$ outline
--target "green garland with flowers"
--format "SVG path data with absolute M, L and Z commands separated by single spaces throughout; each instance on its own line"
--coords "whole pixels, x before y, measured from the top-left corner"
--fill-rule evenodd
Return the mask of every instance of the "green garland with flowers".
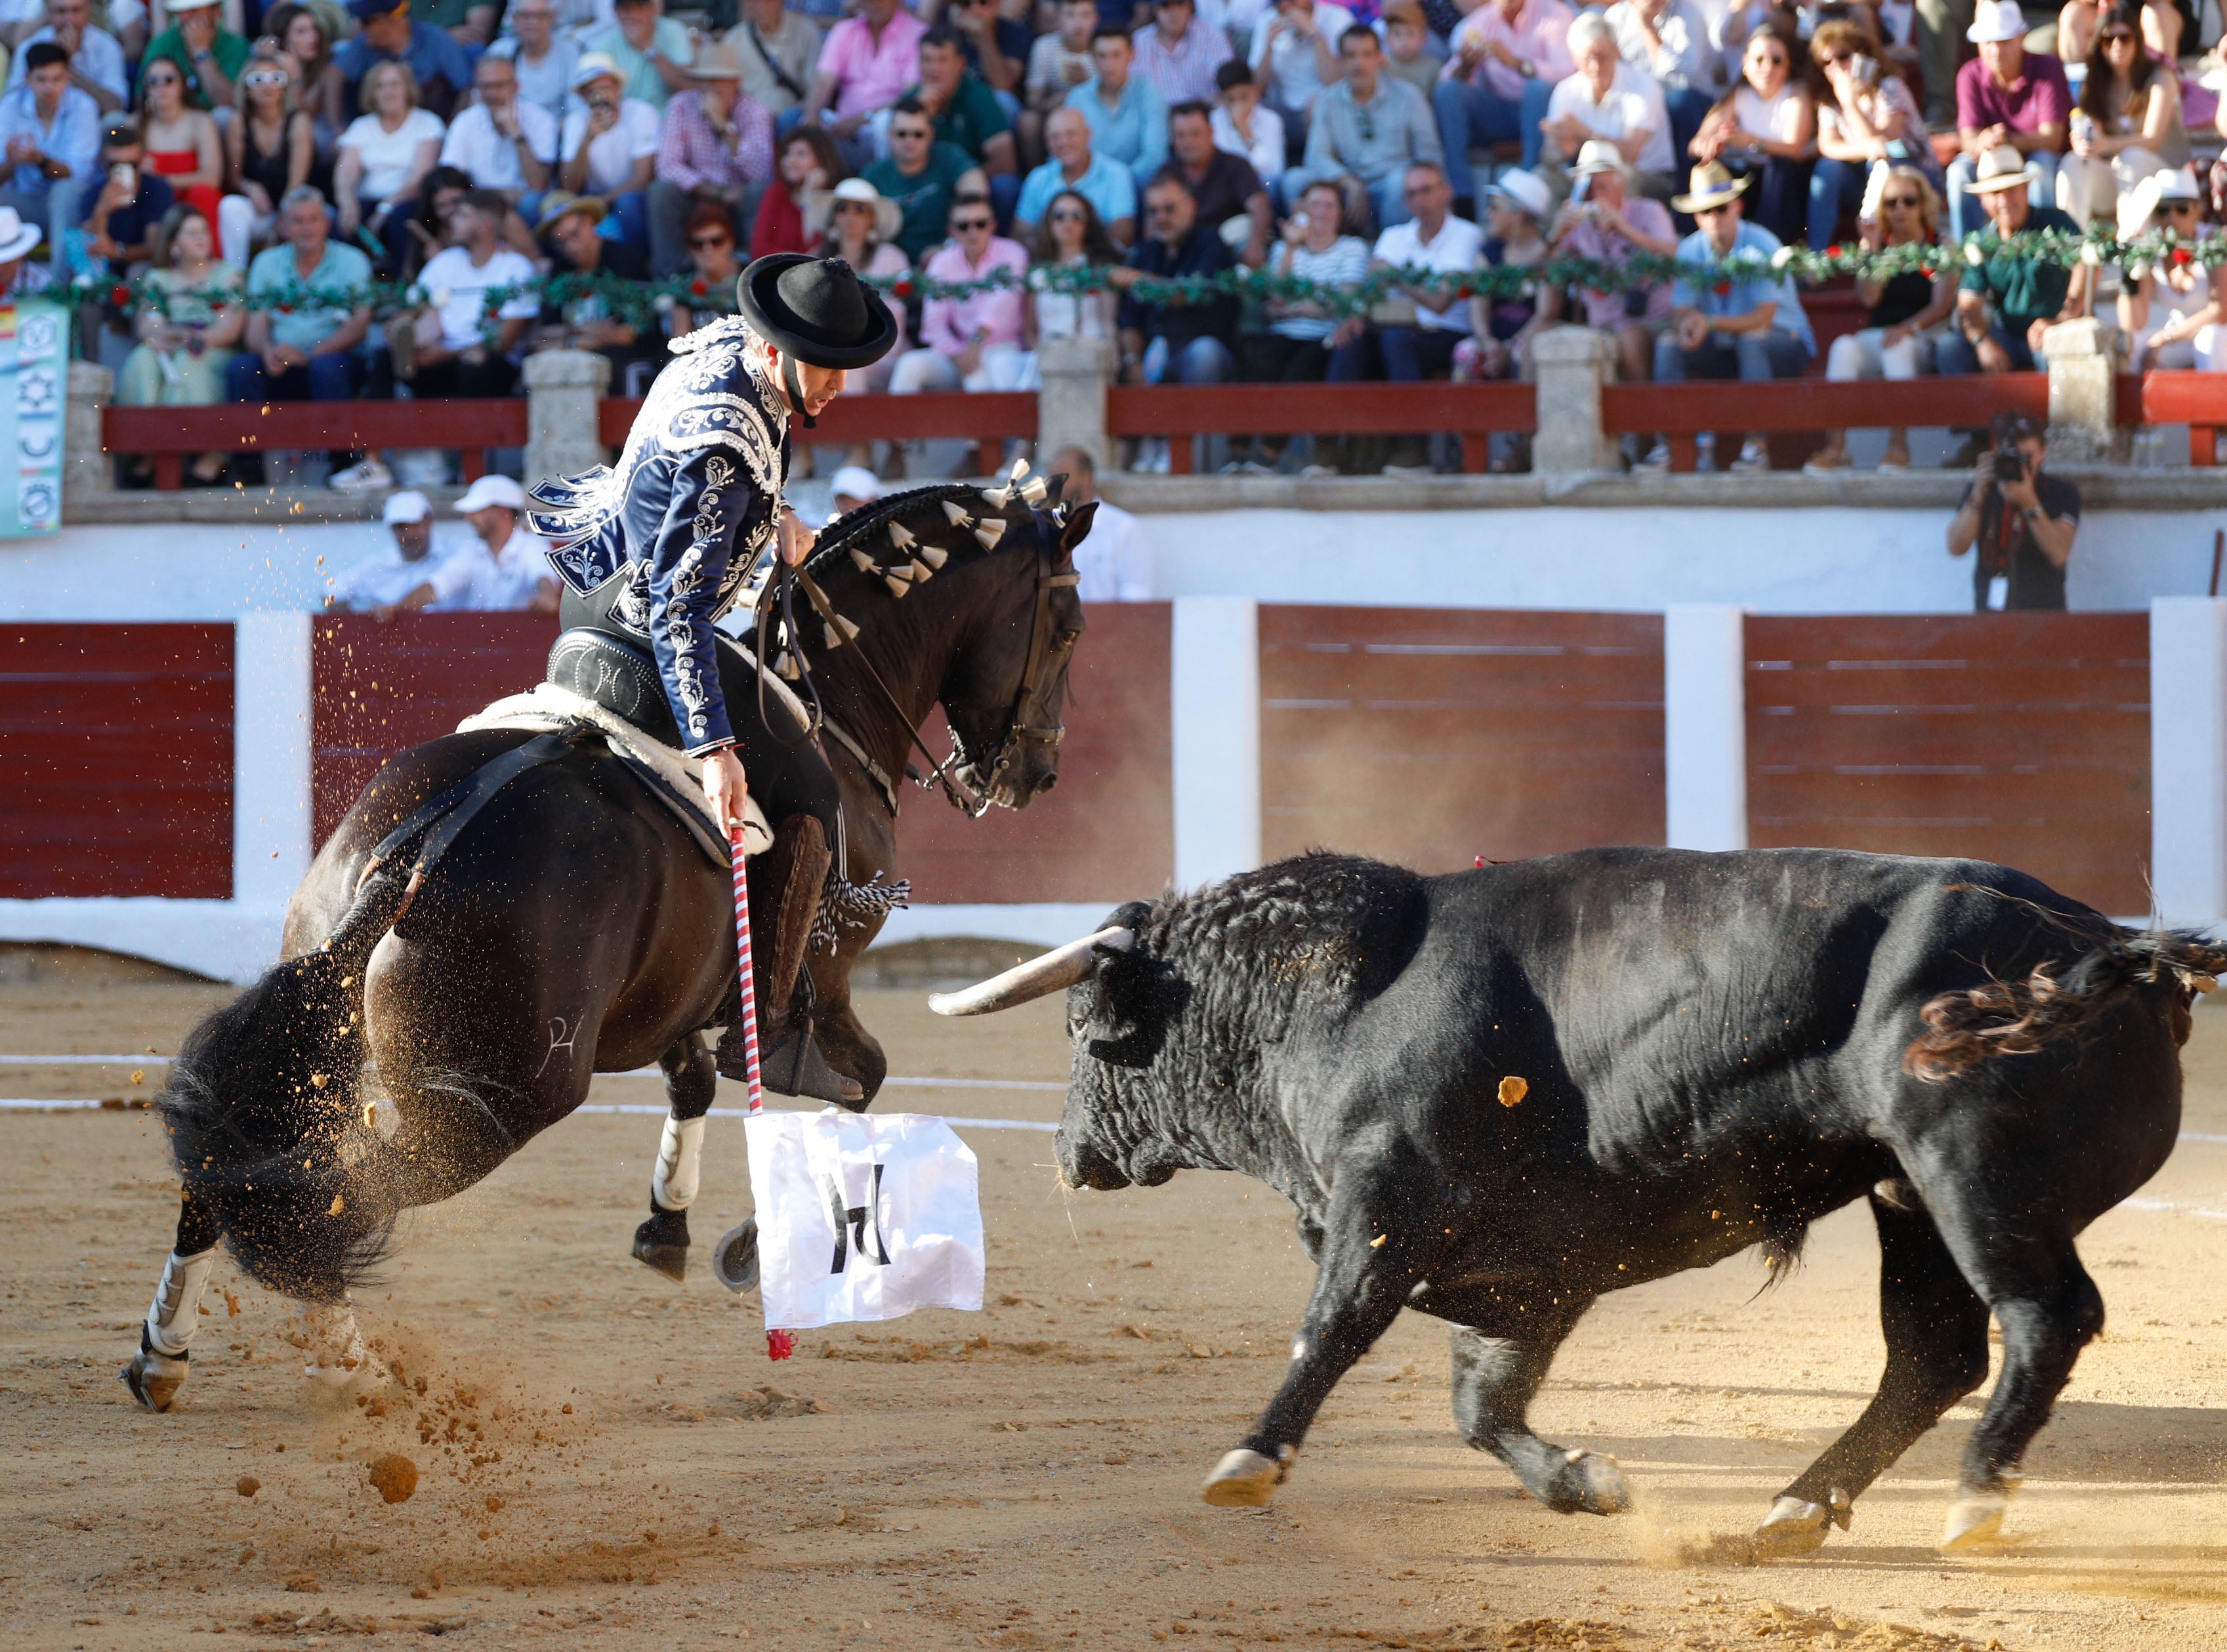
M 1413 266 L 1374 270 L 1357 284 L 1340 285 L 1243 268 L 1176 278 L 1138 275 L 1123 290 L 1145 305 L 1194 306 L 1228 298 L 1314 303 L 1335 316 L 1362 315 L 1402 287 L 1441 294 L 1451 299 L 1528 297 L 1545 287 L 1575 286 L 1608 294 L 1675 279 L 1702 282 L 1724 293 L 1737 283 L 1790 277 L 1807 285 L 1845 276 L 1878 283 L 1916 271 L 1933 277 L 1960 265 L 1980 265 L 1997 256 L 2037 258 L 2064 267 L 2118 265 L 2136 275 L 2160 266 L 2195 266 L 2211 271 L 2227 263 L 2227 238 L 2192 239 L 2168 230 L 2124 240 L 2099 227 L 2083 235 L 2058 231 L 2022 232 L 2006 239 L 1983 231 L 1955 244 L 1911 244 L 1882 249 L 1836 246 L 1820 250 L 1786 246 L 1768 257 L 1749 253 L 1697 265 L 1640 251 L 1617 263 L 1557 256 L 1528 265 L 1488 265 L 1455 275 Z M 693 275 L 648 283 L 599 273 L 556 276 L 526 285 L 490 289 L 484 296 L 486 326 L 493 332 L 501 307 L 522 297 L 560 307 L 595 300 L 610 318 L 644 327 L 673 309 L 731 309 L 731 293 Z M 371 309 L 384 316 L 441 302 L 442 296 L 418 283 L 373 282 L 345 288 L 284 284 L 245 297 L 250 309 Z M 122 314 L 168 313 L 169 296 L 154 284 L 80 277 L 48 295 Z M 874 280 L 895 298 L 964 298 L 1026 284 L 1031 276 L 1000 268 L 979 279 L 949 282 L 909 271 Z M 1057 294 L 1081 295 L 1115 289 L 1116 266 L 1040 266 L 1031 272 L 1037 286 Z

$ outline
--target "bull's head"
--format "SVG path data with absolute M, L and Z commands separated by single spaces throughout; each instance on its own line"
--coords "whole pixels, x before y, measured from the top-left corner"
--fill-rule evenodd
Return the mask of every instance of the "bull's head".
M 1153 1126 L 1145 1100 L 1152 1087 L 1135 1081 L 1158 1056 L 1172 1017 L 1180 1011 L 1187 992 L 1165 966 L 1139 949 L 1138 925 L 1150 909 L 1138 903 L 1117 911 L 1110 925 L 960 992 L 931 995 L 930 1008 L 945 1016 L 978 1015 L 1007 1009 L 1065 990 L 1073 1056 L 1070 1083 L 1055 1146 L 1062 1180 L 1070 1186 L 1110 1190 L 1131 1184 L 1153 1186 L 1167 1181 L 1184 1162 Z

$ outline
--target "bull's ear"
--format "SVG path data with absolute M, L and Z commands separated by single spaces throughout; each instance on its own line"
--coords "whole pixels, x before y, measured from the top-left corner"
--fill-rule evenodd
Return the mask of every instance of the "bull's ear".
M 1059 543 L 1062 561 L 1071 558 L 1075 550 L 1087 537 L 1099 502 L 1094 500 L 1075 508 L 1068 517 L 1062 528 Z

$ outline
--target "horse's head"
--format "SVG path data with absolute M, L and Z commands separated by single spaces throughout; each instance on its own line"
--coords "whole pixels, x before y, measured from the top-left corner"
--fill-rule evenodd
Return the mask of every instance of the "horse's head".
M 812 560 L 833 595 L 839 587 L 849 597 L 836 603 L 874 660 L 898 665 L 888 687 L 907 701 L 929 686 L 945 711 L 954 739 L 956 778 L 986 801 L 1018 809 L 1056 782 L 1066 684 L 1074 647 L 1085 626 L 1071 553 L 1088 529 L 1096 505 L 1062 506 L 1056 479 L 1037 503 L 1022 488 L 941 485 L 893 495 L 836 525 Z M 838 657 L 819 656 L 816 667 L 839 669 Z M 906 711 L 925 716 L 927 696 Z

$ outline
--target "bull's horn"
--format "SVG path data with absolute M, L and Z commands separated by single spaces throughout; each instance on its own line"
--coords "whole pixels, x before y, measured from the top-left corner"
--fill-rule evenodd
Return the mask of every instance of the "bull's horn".
M 1134 931 L 1125 927 L 1111 927 L 1064 945 L 981 983 L 956 992 L 931 994 L 928 1003 L 932 1011 L 943 1016 L 968 1016 L 1002 1011 L 1059 992 L 1091 976 L 1098 965 L 1097 952 L 1101 947 L 1126 952 L 1134 945 Z

